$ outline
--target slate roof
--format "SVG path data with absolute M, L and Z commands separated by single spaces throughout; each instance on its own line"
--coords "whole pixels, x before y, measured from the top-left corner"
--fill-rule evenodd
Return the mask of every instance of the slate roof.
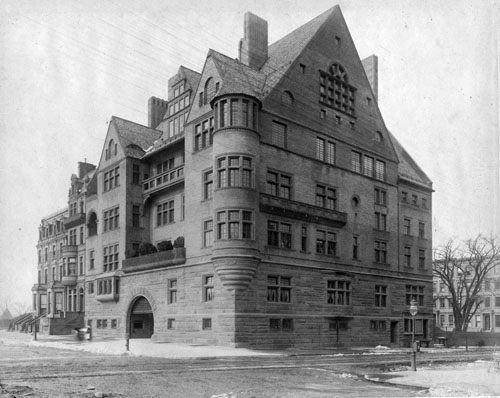
M 130 121 L 113 116 L 111 122 L 115 127 L 122 147 L 126 156 L 136 158 L 141 158 L 149 147 L 153 145 L 154 141 L 160 138 L 162 132 Z
M 390 131 L 388 131 L 389 135 L 399 161 L 398 168 L 399 176 L 409 181 L 426 187 L 432 190 L 432 182 L 422 169 L 418 165 Z

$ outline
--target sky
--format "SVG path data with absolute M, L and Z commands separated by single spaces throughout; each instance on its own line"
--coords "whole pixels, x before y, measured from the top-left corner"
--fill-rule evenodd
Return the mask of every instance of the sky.
M 36 282 L 38 227 L 42 218 L 65 207 L 71 174 L 76 174 L 78 161 L 98 162 L 111 115 L 147 125 L 147 99 L 152 96 L 167 98 L 167 80 L 183 65 L 200 72 L 210 47 L 236 59 L 239 39 L 243 37 L 243 15 L 249 10 L 268 21 L 270 44 L 339 3 L 361 59 L 375 53 L 379 60 L 379 105 L 387 127 L 394 134 L 433 182 L 433 245 L 441 245 L 451 238 L 462 240 L 478 235 L 500 236 L 499 161 L 499 48 L 500 2 L 493 0 L 378 0 L 317 0 L 308 2 L 295 0 L 210 0 L 89 1 L 61 0 L 2 0 L 0 7 L 0 309 L 5 302 L 31 305 L 31 286 Z

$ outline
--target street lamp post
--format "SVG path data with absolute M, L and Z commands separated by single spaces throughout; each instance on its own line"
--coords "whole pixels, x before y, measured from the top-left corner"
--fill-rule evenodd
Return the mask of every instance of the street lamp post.
M 415 333 L 415 317 L 418 311 L 417 302 L 413 299 L 410 303 L 410 313 L 412 317 L 412 361 L 411 365 L 413 371 L 416 371 L 416 354 Z

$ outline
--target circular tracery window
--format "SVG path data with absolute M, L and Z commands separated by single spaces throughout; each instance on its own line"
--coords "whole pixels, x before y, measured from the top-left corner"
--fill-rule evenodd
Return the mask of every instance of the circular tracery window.
M 344 68 L 340 64 L 336 63 L 335 63 L 331 65 L 329 69 L 329 73 L 334 77 L 342 81 L 347 82 L 347 74 Z

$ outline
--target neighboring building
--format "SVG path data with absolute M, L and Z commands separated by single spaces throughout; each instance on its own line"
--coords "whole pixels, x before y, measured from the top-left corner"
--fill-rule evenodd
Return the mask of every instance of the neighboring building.
M 10 321 L 11 321 L 13 317 L 7 307 L 6 307 L 2 314 L 1 316 L 0 314 L 0 329 L 8 329 Z
M 478 310 L 473 316 L 468 326 L 468 331 L 473 332 L 500 332 L 500 264 L 496 264 L 486 276 L 481 286 L 480 299 L 482 302 Z M 445 331 L 453 331 L 455 328 L 454 316 L 451 302 L 452 298 L 446 285 L 442 282 L 438 276 L 434 276 L 434 303 L 435 325 Z
M 85 209 L 86 187 L 95 170 L 95 166 L 85 162 L 79 162 L 79 174 L 71 176 L 71 184 L 68 195 L 68 208 L 42 219 L 39 230 L 38 253 L 38 281 L 33 287 L 33 306 L 38 330 L 43 333 L 52 334 L 69 334 L 73 329 L 84 325 L 85 249 L 86 226 Z
M 430 340 L 432 330 L 431 207 L 432 183 L 385 126 L 377 104 L 377 57 L 360 60 L 338 5 L 271 45 L 267 44 L 267 22 L 248 12 L 245 16 L 245 36 L 240 43 L 239 61 L 210 49 L 201 74 L 181 66 L 168 83 L 168 101 L 153 97 L 149 102 L 149 128 L 115 117 L 111 119 L 100 160 L 86 191 L 85 318 L 95 337 L 150 338 L 160 341 L 256 347 L 303 346 L 408 345 L 412 329 L 409 301 L 417 298 L 416 337 Z

